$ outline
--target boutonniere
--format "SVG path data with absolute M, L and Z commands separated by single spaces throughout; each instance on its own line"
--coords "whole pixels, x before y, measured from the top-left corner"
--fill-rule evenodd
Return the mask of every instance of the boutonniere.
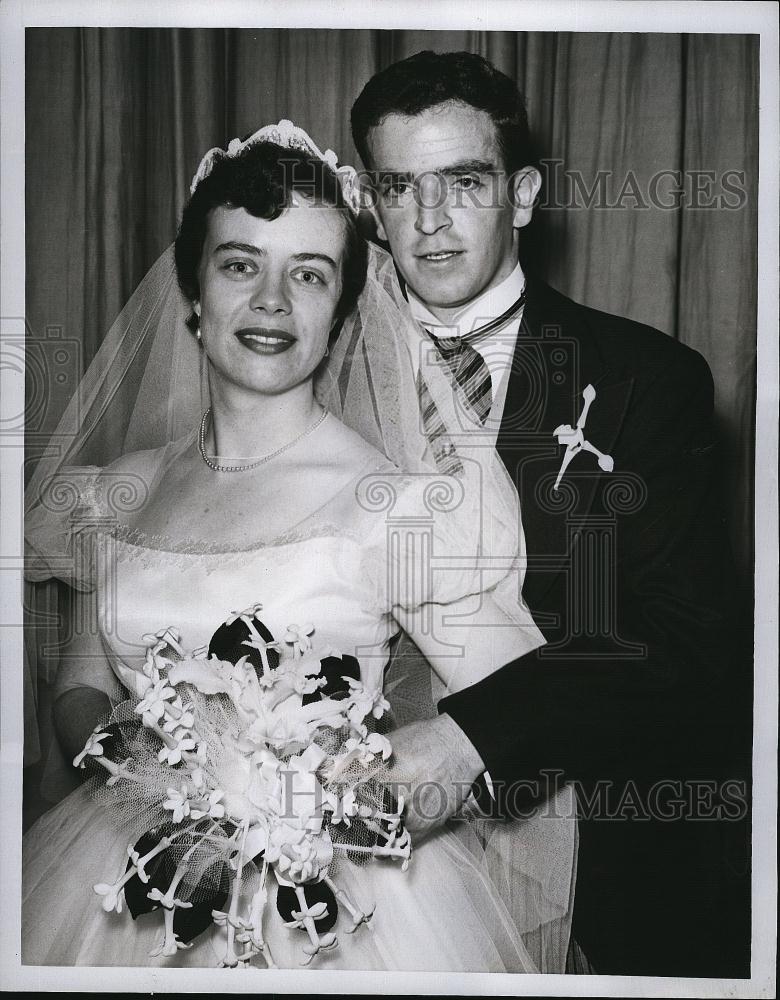
M 595 455 L 600 469 L 606 472 L 611 472 L 614 468 L 614 461 L 612 457 L 601 452 L 593 445 L 585 439 L 584 430 L 589 410 L 596 397 L 596 391 L 592 384 L 588 384 L 582 392 L 584 403 L 582 411 L 575 428 L 568 424 L 559 425 L 553 433 L 559 444 L 565 446 L 566 450 L 563 456 L 562 463 L 553 488 L 557 491 L 563 476 L 572 459 L 581 451 L 586 451 Z

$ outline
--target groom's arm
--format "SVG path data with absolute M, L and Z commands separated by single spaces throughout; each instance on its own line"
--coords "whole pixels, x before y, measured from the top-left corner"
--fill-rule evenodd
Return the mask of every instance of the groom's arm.
M 742 621 L 732 595 L 734 573 L 719 501 L 718 472 L 713 425 L 713 386 L 707 363 L 693 352 L 680 352 L 680 360 L 640 390 L 619 442 L 622 467 L 643 474 L 648 498 L 641 511 L 618 522 L 616 581 L 617 620 L 620 638 L 647 646 L 644 659 L 600 660 L 595 640 L 591 659 L 580 645 L 578 657 L 550 660 L 542 649 L 514 661 L 477 684 L 442 700 L 438 707 L 467 735 L 498 787 L 537 781 L 544 771 L 562 771 L 566 778 L 587 780 L 719 775 L 725 715 L 750 696 L 750 679 L 737 656 L 735 638 Z

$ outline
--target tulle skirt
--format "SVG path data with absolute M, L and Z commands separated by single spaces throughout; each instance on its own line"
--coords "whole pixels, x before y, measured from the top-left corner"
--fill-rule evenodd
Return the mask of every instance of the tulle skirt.
M 382 859 L 360 867 L 345 861 L 339 868 L 337 882 L 363 910 L 376 906 L 372 921 L 350 934 L 348 914 L 341 912 L 334 928 L 339 946 L 315 957 L 310 969 L 510 972 L 555 971 L 539 970 L 505 901 L 509 886 L 498 881 L 509 873 L 494 874 L 482 839 L 468 823 L 459 822 L 428 838 L 414 850 L 409 868 L 404 873 L 396 862 Z M 92 885 L 117 880 L 127 864 L 128 835 L 109 821 L 103 805 L 95 801 L 83 786 L 38 820 L 23 839 L 22 961 L 28 965 L 51 965 L 200 967 L 219 966 L 224 952 L 223 932 L 212 927 L 197 938 L 192 947 L 167 958 L 149 956 L 164 936 L 161 910 L 133 919 L 128 911 L 105 913 Z M 275 907 L 275 881 L 271 875 L 263 932 L 277 967 L 300 968 L 306 957 L 301 948 L 308 940 L 304 931 L 284 927 Z M 251 963 L 261 968 L 266 964 L 259 955 Z

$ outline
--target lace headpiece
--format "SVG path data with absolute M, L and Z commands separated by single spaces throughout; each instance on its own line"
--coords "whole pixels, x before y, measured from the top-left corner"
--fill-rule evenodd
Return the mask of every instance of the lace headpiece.
M 210 174 L 218 162 L 226 158 L 236 157 L 247 148 L 262 142 L 270 142 L 285 148 L 296 149 L 324 162 L 334 173 L 339 180 L 346 203 L 356 215 L 361 209 L 359 184 L 355 167 L 348 165 L 338 166 L 338 159 L 336 153 L 330 149 L 322 151 L 304 130 L 296 126 L 289 120 L 284 119 L 273 125 L 263 126 L 243 141 L 235 137 L 224 150 L 217 146 L 209 150 L 203 157 L 190 185 L 190 193 L 193 194 L 198 184 Z

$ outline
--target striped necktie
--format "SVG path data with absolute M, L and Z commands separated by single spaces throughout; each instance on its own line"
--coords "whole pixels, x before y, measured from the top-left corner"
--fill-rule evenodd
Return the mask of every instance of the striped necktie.
M 457 338 L 438 338 L 428 329 L 428 334 L 449 371 L 454 390 L 466 412 L 480 424 L 484 424 L 490 412 L 493 400 L 490 370 L 484 359 L 473 345 L 507 325 L 519 316 L 525 303 L 525 289 L 522 294 L 512 306 L 497 318 L 469 333 Z M 454 443 L 445 429 L 444 423 L 431 396 L 421 370 L 418 377 L 418 391 L 424 431 L 430 443 L 437 466 L 442 473 L 458 475 L 463 471 Z

